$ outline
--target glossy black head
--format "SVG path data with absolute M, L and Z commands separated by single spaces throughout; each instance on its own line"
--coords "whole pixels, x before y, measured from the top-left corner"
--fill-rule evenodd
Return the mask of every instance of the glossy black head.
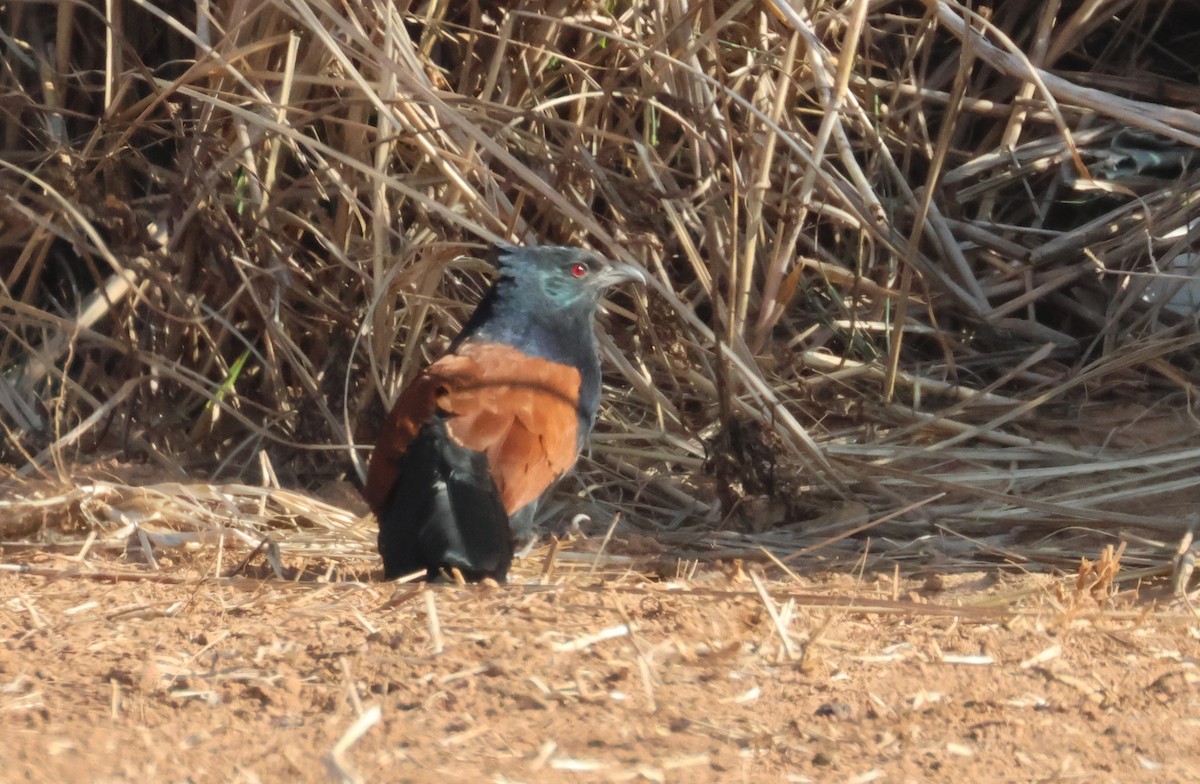
M 589 250 L 564 246 L 520 247 L 509 245 L 498 245 L 490 258 L 499 271 L 502 280 L 511 281 L 516 292 L 533 307 L 535 303 L 557 310 L 583 308 L 594 310 L 603 292 L 611 286 L 628 281 L 646 282 L 645 273 L 631 265 L 607 259 Z
M 531 355 L 578 365 L 595 354 L 592 324 L 600 297 L 610 286 L 627 281 L 647 282 L 644 272 L 631 265 L 606 259 L 592 251 L 563 246 L 521 247 L 504 244 L 496 247 L 489 258 L 499 271 L 499 276 L 454 342 L 454 346 L 471 337 L 512 345 Z

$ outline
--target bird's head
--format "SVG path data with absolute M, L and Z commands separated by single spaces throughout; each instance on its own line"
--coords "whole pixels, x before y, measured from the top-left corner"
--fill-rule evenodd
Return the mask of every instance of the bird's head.
M 532 296 L 543 301 L 546 307 L 565 309 L 585 308 L 594 309 L 604 291 L 614 285 L 628 281 L 647 282 L 645 273 L 633 265 L 607 259 L 589 250 L 559 246 L 521 247 L 505 244 L 496 245 L 491 259 L 500 272 L 502 279 L 509 279 L 524 296 Z

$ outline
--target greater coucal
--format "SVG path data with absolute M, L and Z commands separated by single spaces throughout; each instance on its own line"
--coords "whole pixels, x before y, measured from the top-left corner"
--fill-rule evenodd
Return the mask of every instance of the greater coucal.
M 579 248 L 498 246 L 492 256 L 499 275 L 445 355 L 424 370 L 400 395 L 391 411 L 371 457 L 364 495 L 379 521 L 378 543 L 387 579 L 424 569 L 431 578 L 443 569 L 456 568 L 468 579 L 505 579 L 517 544 L 531 542 L 537 501 L 558 478 L 572 468 L 594 424 L 599 404 L 601 374 L 593 323 L 600 296 L 609 286 L 629 280 L 647 281 L 641 270 Z

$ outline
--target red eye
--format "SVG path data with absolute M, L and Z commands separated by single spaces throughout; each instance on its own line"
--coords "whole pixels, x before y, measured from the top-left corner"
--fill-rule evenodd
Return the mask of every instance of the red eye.
M 571 275 L 576 278 L 583 278 L 589 271 L 588 266 L 581 262 L 576 262 L 567 267 Z

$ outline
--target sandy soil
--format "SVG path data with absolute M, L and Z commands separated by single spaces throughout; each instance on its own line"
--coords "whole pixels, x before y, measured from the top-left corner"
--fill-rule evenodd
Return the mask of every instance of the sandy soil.
M 764 582 L 755 568 L 708 567 L 681 584 L 563 571 L 553 585 L 538 584 L 535 563 L 524 562 L 511 586 L 409 586 L 338 579 L 285 581 L 270 575 L 217 578 L 203 551 L 150 570 L 127 564 L 128 581 L 73 577 L 63 558 L 9 551 L 2 559 L 60 576 L 0 572 L 0 780 L 45 782 L 498 781 L 955 781 L 1197 781 L 1200 777 L 1200 694 L 1197 690 L 1200 624 L 1186 608 L 1156 609 L 1149 593 L 1119 595 L 1103 607 L 1068 581 L 988 574 L 870 578 L 830 574 Z

